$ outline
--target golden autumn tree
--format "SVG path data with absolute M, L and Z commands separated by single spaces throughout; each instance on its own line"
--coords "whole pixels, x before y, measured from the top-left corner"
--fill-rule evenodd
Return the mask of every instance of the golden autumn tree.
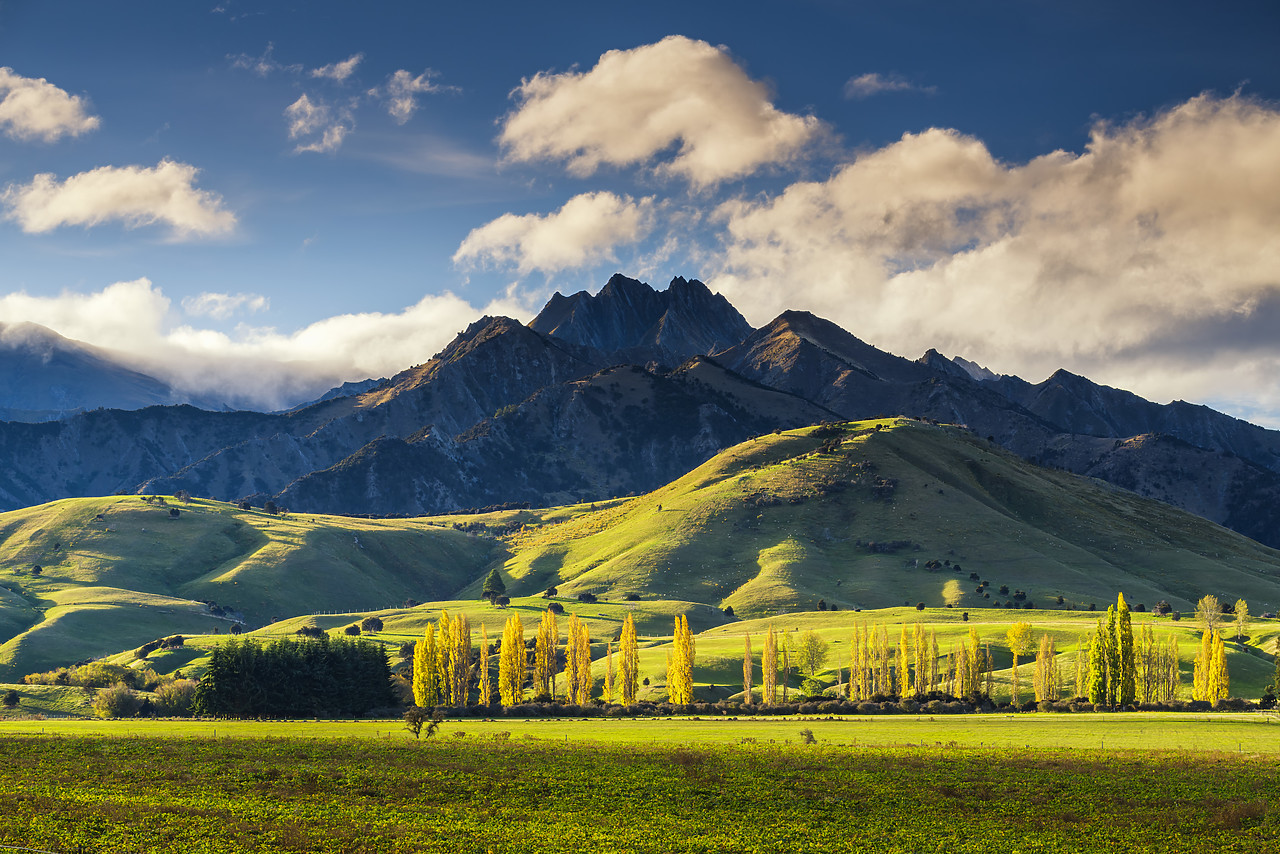
M 415 705 L 425 708 L 430 708 L 440 704 L 439 677 L 437 666 L 436 628 L 434 623 L 429 623 L 424 633 L 424 637 L 417 642 L 414 653 L 413 688 Z
M 639 684 L 639 663 L 636 630 L 633 617 L 629 612 L 624 622 L 620 638 L 620 675 L 622 698 L 623 705 L 633 705 L 637 700 Z
M 480 706 L 489 706 L 492 702 L 492 680 L 490 670 L 490 654 L 486 626 L 481 624 L 481 646 L 478 666 L 479 702 Z
M 557 669 L 557 650 L 559 642 L 559 636 L 556 615 L 549 609 L 543 612 L 537 631 L 535 646 L 533 688 L 535 696 L 540 697 L 554 698 L 555 688 L 555 677 Z
M 668 655 L 668 685 L 669 701 L 674 704 L 689 704 L 693 702 L 693 686 L 692 673 L 695 650 L 694 640 L 685 615 L 678 615 L 675 620 L 672 650 Z
M 565 674 L 566 688 L 566 701 L 572 704 L 583 705 L 589 702 L 592 684 L 590 650 L 588 630 L 576 615 L 571 615 L 568 623 Z
M 499 691 L 502 704 L 508 707 L 524 702 L 524 684 L 526 665 L 523 628 L 518 612 L 510 616 L 505 624 L 499 657 Z
M 778 673 L 777 636 L 771 624 L 765 635 L 762 657 L 762 701 L 766 706 L 776 703 L 777 671 Z
M 612 641 L 606 641 L 606 647 L 605 666 L 604 683 L 602 695 L 602 699 L 605 704 L 613 704 L 615 695 L 614 688 L 614 676 L 613 645 Z
M 752 690 L 752 680 L 753 672 L 751 635 L 748 631 L 744 636 L 743 679 L 743 690 L 744 704 L 749 705 L 753 703 Z

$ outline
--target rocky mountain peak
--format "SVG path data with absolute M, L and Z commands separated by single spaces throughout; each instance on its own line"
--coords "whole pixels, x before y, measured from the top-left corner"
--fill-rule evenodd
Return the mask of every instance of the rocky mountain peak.
M 557 293 L 529 325 L 531 329 L 576 344 L 594 348 L 624 361 L 639 362 L 655 361 L 668 365 L 678 364 L 691 355 L 716 352 L 732 347 L 752 332 L 752 328 L 724 297 L 714 293 L 701 281 L 675 277 L 666 291 L 656 291 L 646 283 L 616 273 L 595 296 L 583 291 L 567 296 Z

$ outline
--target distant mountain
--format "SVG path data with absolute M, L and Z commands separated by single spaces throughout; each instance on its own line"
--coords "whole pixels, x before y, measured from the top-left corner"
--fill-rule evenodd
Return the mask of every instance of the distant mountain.
M 98 408 L 137 409 L 186 401 L 164 382 L 127 367 L 120 357 L 107 350 L 68 339 L 52 330 L 34 323 L 25 322 L 9 324 L 0 323 L 0 420 L 35 422 L 53 420 L 83 411 Z
M 391 514 L 437 513 L 514 501 L 539 505 L 594 500 L 653 489 L 750 436 L 814 423 L 901 415 L 964 426 L 1033 462 L 1099 478 L 1186 509 L 1271 545 L 1280 544 L 1280 434 L 1182 401 L 1163 406 L 1063 371 L 1035 385 L 932 350 L 915 361 L 882 351 L 808 311 L 790 311 L 754 330 L 727 301 L 696 280 L 674 279 L 665 292 L 617 274 L 596 295 L 554 296 L 528 326 L 502 316 L 478 319 L 434 357 L 353 395 L 339 392 L 289 413 L 209 412 L 181 405 L 87 411 L 53 424 L 0 423 L 0 508 L 15 508 L 66 497 L 136 491 L 169 494 L 179 490 L 222 500 L 272 500 L 300 511 Z M 117 385 L 161 392 L 137 375 Z
M 711 292 L 703 282 L 676 277 L 665 291 L 655 291 L 646 284 L 616 273 L 595 297 L 584 291 L 566 297 L 556 293 L 529 326 L 536 331 L 609 354 L 622 361 L 643 364 L 651 360 L 674 367 L 693 355 L 709 355 L 730 348 L 752 332 L 752 328 L 723 296 Z

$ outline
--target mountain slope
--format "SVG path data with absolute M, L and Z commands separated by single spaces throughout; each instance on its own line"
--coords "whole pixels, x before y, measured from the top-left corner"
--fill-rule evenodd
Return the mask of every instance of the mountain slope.
M 922 602 L 969 609 L 1033 601 L 1040 607 L 1086 607 L 1113 599 L 1118 588 L 1133 602 L 1151 607 L 1161 598 L 1186 611 L 1203 594 L 1246 598 L 1255 609 L 1275 610 L 1280 603 L 1280 553 L 1195 516 L 1102 483 L 1034 466 L 962 429 L 899 419 L 806 429 L 759 437 L 725 452 L 671 484 L 639 498 L 564 522 L 540 525 L 530 516 L 510 544 L 513 554 L 504 566 L 513 593 L 530 594 L 553 584 L 569 596 L 582 590 L 613 597 L 633 592 L 733 607 L 738 614 L 755 615 L 794 609 L 812 610 L 820 598 L 845 610 Z M 980 593 L 971 571 L 991 583 Z
M 0 325 L 0 421 L 47 421 L 95 408 L 138 409 L 149 406 L 185 402 L 166 383 L 125 366 L 119 358 L 108 351 L 68 339 L 45 327 L 26 322 Z

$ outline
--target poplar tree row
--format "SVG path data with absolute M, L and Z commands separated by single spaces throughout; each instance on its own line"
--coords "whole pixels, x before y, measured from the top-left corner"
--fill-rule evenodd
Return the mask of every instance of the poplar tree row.
M 557 697 L 557 676 L 563 676 L 564 701 L 581 706 L 592 701 L 595 681 L 588 628 L 576 615 L 570 615 L 566 625 L 563 670 L 560 665 L 560 632 L 556 614 L 547 609 L 539 622 L 531 662 L 524 641 L 524 627 L 518 612 L 507 618 L 497 653 L 497 699 L 505 707 L 524 703 L 530 697 Z M 486 628 L 482 626 L 479 656 L 472 655 L 472 631 L 467 618 L 442 612 L 439 621 L 429 624 L 414 649 L 412 682 L 415 705 L 426 707 L 444 704 L 459 706 L 468 704 L 471 685 L 477 684 L 480 705 L 489 705 L 493 702 L 494 690 L 490 647 Z M 627 614 L 617 645 L 618 665 L 615 672 L 613 642 L 606 643 L 601 701 L 631 705 L 637 701 L 639 685 L 639 656 L 634 616 Z M 692 675 L 695 644 L 686 616 L 676 617 L 672 650 L 668 655 L 668 686 L 672 703 L 693 703 Z

